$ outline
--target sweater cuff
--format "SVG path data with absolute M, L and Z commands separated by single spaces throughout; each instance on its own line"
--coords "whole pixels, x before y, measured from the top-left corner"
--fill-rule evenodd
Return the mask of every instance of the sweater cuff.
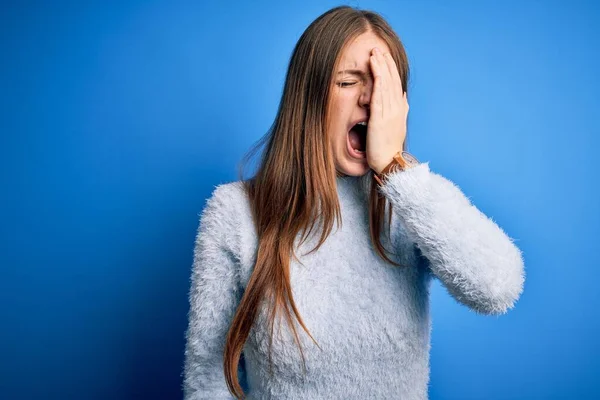
M 422 204 L 429 195 L 429 183 L 431 176 L 429 162 L 422 162 L 412 167 L 404 170 L 397 170 L 388 174 L 382 185 L 378 187 L 379 192 L 392 201 L 392 203 L 401 207 L 404 205 L 408 206 L 411 204 Z

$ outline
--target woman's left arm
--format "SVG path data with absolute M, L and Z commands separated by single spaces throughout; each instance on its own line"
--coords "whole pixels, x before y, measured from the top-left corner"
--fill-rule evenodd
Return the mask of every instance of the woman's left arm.
M 440 175 L 430 171 L 429 162 L 424 162 L 412 167 L 390 173 L 378 189 L 390 202 L 420 251 L 424 261 L 457 301 L 482 314 L 503 314 L 513 307 L 523 291 L 525 273 L 522 252 L 496 223 L 476 208 L 454 183 Z
M 499 226 L 474 206 L 455 184 L 440 175 L 430 171 L 429 163 L 425 162 L 404 170 L 387 173 L 382 186 L 378 188 L 392 204 L 421 253 L 423 261 L 429 264 L 429 268 L 444 284 L 454 298 L 478 312 L 488 314 L 501 314 L 512 308 L 522 292 L 525 278 L 523 260 L 521 252 Z M 407 93 L 404 89 L 407 78 L 406 66 L 400 72 L 392 55 L 373 47 L 370 59 L 370 65 L 374 79 L 366 141 L 367 161 L 375 173 L 380 174 L 390 162 L 397 151 L 403 149 L 406 136 L 406 124 L 409 108 Z

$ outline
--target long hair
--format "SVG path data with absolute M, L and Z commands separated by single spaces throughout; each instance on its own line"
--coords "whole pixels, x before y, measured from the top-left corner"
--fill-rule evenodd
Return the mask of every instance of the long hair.
M 337 173 L 329 145 L 329 133 L 326 128 L 329 117 L 329 99 L 334 80 L 334 70 L 338 66 L 343 49 L 356 37 L 370 30 L 386 42 L 397 65 L 403 88 L 407 89 L 409 66 L 403 44 L 388 23 L 377 13 L 346 6 L 339 6 L 329 10 L 312 22 L 301 36 L 293 51 L 287 73 L 282 96 L 274 122 L 267 133 L 244 158 L 245 160 L 261 146 L 267 143 L 254 177 L 243 181 L 249 199 L 258 237 L 258 247 L 256 262 L 227 334 L 224 350 L 224 372 L 229 390 L 237 399 L 243 399 L 244 393 L 238 381 L 237 371 L 242 351 L 262 302 L 269 300 L 270 310 L 268 321 L 271 334 L 269 345 L 269 360 L 270 364 L 274 320 L 279 309 L 283 310 L 286 321 L 291 326 L 305 366 L 304 357 L 296 329 L 292 321 L 292 312 L 300 324 L 316 345 L 320 348 L 300 317 L 293 298 L 290 280 L 290 257 L 296 258 L 294 243 L 298 233 L 303 232 L 300 244 L 304 242 L 318 222 L 322 222 L 320 241 L 309 253 L 317 250 L 331 232 L 334 219 L 340 224 L 341 214 L 337 194 L 336 179 Z M 370 236 L 376 252 L 389 263 L 401 267 L 387 256 L 381 238 L 385 211 L 388 206 L 388 238 L 392 214 L 391 206 L 378 192 L 376 184 L 371 180 L 368 199 Z M 243 167 L 239 173 L 243 179 Z

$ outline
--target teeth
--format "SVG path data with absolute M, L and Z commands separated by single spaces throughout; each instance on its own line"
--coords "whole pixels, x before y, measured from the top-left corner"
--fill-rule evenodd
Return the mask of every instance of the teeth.
M 359 122 L 358 125 L 360 125 L 367 126 L 367 122 L 365 121 L 361 122 Z

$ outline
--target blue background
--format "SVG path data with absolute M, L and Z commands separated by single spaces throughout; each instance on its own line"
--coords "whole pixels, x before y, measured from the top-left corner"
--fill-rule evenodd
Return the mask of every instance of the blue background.
M 0 293 L 0 399 L 142 399 L 179 398 L 192 249 L 199 214 L 215 185 L 237 179 L 237 163 L 254 142 L 265 133 L 274 119 L 289 58 L 296 40 L 314 18 L 341 2 L 308 0 L 292 2 L 204 2 L 2 3 L 0 26 L 0 133 L 1 212 Z M 380 12 L 392 25 L 405 44 L 411 62 L 409 148 L 420 160 L 428 160 L 432 169 L 457 183 L 474 204 L 504 228 L 524 253 L 527 276 L 525 291 L 515 309 L 500 317 L 482 317 L 457 304 L 436 280 L 432 292 L 431 399 L 599 399 L 600 344 L 599 293 L 599 170 L 596 159 L 600 135 L 598 67 L 600 12 L 593 1 L 456 1 L 354 1 L 347 4 Z

